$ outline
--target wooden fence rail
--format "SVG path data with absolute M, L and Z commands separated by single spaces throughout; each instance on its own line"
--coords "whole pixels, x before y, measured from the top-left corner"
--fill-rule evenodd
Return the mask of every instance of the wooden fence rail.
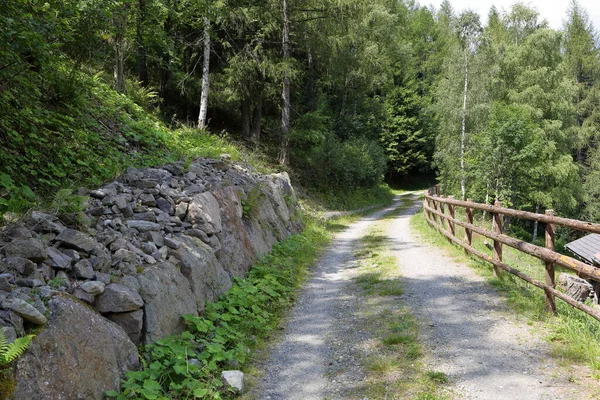
M 469 200 L 465 201 L 457 200 L 452 197 L 439 196 L 439 187 L 434 187 L 425 192 L 424 207 L 426 220 L 433 227 L 437 229 L 452 242 L 463 247 L 468 254 L 472 254 L 492 264 L 496 276 L 500 275 L 502 271 L 506 271 L 539 288 L 544 290 L 546 298 L 546 312 L 556 313 L 555 298 L 560 299 L 600 321 L 600 309 L 577 301 L 555 288 L 555 276 L 554 265 L 558 264 L 571 271 L 575 272 L 580 277 L 600 283 L 600 269 L 575 259 L 556 252 L 554 234 L 556 226 L 563 226 L 587 232 L 600 233 L 600 224 L 596 224 L 554 216 L 552 210 L 546 210 L 546 214 L 539 214 L 505 208 L 498 202 L 493 206 L 474 202 Z M 503 216 L 507 216 L 546 223 L 546 237 L 545 247 L 540 247 L 506 235 L 502 233 Z M 541 282 L 506 264 L 502 259 L 502 245 L 507 245 L 541 260 L 545 262 L 545 282 Z M 472 244 L 472 238 L 473 232 L 493 240 L 494 255 L 492 257 L 474 248 Z M 493 232 L 475 225 L 473 219 L 473 210 L 481 210 L 491 214 L 493 222 Z M 455 216 L 456 207 L 461 207 L 465 209 L 466 221 L 458 220 Z M 456 226 L 463 226 L 465 233 L 464 240 L 456 236 Z

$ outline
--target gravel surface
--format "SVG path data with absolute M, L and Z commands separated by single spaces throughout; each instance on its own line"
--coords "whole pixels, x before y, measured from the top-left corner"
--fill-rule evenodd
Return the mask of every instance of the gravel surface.
M 341 311 L 347 308 L 349 299 L 345 290 L 353 277 L 353 253 L 356 242 L 369 225 L 397 207 L 396 204 L 362 219 L 338 235 L 320 260 L 297 302 L 291 314 L 283 336 L 272 351 L 268 360 L 264 377 L 253 395 L 257 399 L 286 400 L 299 400 L 322 399 L 327 397 L 329 380 L 326 376 L 332 355 L 331 333 Z M 353 361 L 348 357 L 348 363 Z
M 468 267 L 455 263 L 440 249 L 421 243 L 409 226 L 409 219 L 419 207 L 415 206 L 400 213 L 390 224 L 391 250 L 396 254 L 403 273 L 406 291 L 401 298 L 402 307 L 408 305 L 420 322 L 422 339 L 426 353 L 426 362 L 431 370 L 442 371 L 449 375 L 451 397 L 458 399 L 502 399 L 519 400 L 542 399 L 592 399 L 598 388 L 597 381 L 586 380 L 587 386 L 569 380 L 589 373 L 583 369 L 576 370 L 559 367 L 549 358 L 547 344 L 539 338 L 540 330 L 517 320 L 507 312 L 507 308 L 496 292 Z M 289 318 L 281 339 L 273 348 L 264 366 L 264 375 L 250 394 L 250 398 L 278 400 L 348 399 L 353 387 L 359 389 L 364 376 L 361 365 L 361 356 L 371 339 L 363 330 L 360 314 L 353 311 L 365 307 L 351 279 L 356 275 L 353 254 L 358 241 L 369 225 L 397 207 L 397 203 L 393 206 L 362 219 L 337 236 L 314 270 Z

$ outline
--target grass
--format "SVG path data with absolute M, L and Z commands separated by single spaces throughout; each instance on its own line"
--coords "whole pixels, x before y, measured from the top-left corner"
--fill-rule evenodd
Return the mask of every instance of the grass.
M 447 390 L 444 386 L 448 381 L 448 377 L 442 372 L 429 371 L 423 360 L 423 345 L 419 338 L 419 326 L 409 308 L 404 305 L 401 296 L 404 291 L 402 279 L 395 256 L 388 250 L 390 241 L 386 231 L 391 220 L 402 210 L 411 206 L 410 202 L 406 202 L 400 208 L 373 225 L 363 237 L 355 253 L 359 265 L 354 281 L 359 290 L 361 308 L 355 313 L 360 316 L 360 328 L 372 339 L 357 357 L 367 375 L 361 387 L 354 387 L 347 397 L 377 399 L 407 399 L 438 400 L 447 398 Z
M 564 364 L 585 364 L 595 371 L 596 378 L 600 379 L 600 322 L 556 298 L 558 316 L 554 317 L 544 311 L 545 296 L 543 291 L 507 273 L 502 273 L 500 277 L 493 277 L 491 265 L 473 257 L 467 256 L 461 248 L 452 244 L 441 234 L 429 226 L 425 219 L 423 212 L 419 212 L 411 219 L 411 224 L 421 235 L 423 241 L 445 249 L 450 257 L 473 268 L 477 273 L 485 277 L 490 284 L 495 287 L 517 314 L 526 317 L 530 325 L 544 334 L 551 345 L 551 355 Z M 544 267 L 540 260 L 507 246 L 503 246 L 503 261 L 515 268 L 538 280 L 544 280 Z M 484 253 L 492 255 L 492 251 L 484 243 L 490 240 L 473 233 L 473 246 Z M 491 221 L 478 219 L 475 224 L 489 228 Z M 464 229 L 456 227 L 456 237 L 463 237 Z M 557 273 L 563 272 L 561 268 L 556 267 Z M 457 211 L 457 217 L 464 217 Z

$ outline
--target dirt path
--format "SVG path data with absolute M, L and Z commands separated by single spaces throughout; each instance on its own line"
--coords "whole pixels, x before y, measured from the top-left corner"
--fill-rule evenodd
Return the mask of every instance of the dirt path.
M 549 355 L 547 343 L 540 338 L 540 332 L 509 314 L 506 305 L 495 291 L 468 267 L 451 261 L 443 251 L 420 242 L 409 226 L 409 219 L 419 207 L 416 206 L 401 213 L 390 226 L 389 235 L 401 269 L 406 290 L 403 298 L 412 308 L 414 314 L 421 323 L 423 339 L 431 350 L 429 364 L 448 374 L 456 386 L 457 397 L 461 399 L 529 400 L 546 399 L 589 399 L 589 390 L 569 381 L 572 376 L 565 368 L 559 368 Z
M 403 273 L 406 290 L 401 300 L 409 305 L 420 322 L 424 347 L 430 349 L 427 361 L 431 369 L 448 374 L 454 387 L 451 391 L 457 399 L 508 399 L 512 400 L 563 399 L 575 400 L 591 398 L 588 392 L 569 380 L 569 371 L 560 368 L 549 358 L 546 343 L 531 333 L 531 327 L 509 315 L 504 304 L 490 287 L 467 267 L 453 262 L 440 250 L 421 243 L 409 227 L 409 219 L 419 207 L 415 206 L 402 212 L 390 225 L 391 246 L 397 257 Z M 352 321 L 352 309 L 360 299 L 354 295 L 351 281 L 355 274 L 353 252 L 358 240 L 369 225 L 397 207 L 398 203 L 357 222 L 336 238 L 317 266 L 291 314 L 281 339 L 272 351 L 266 364 L 264 376 L 249 398 L 277 400 L 346 399 L 344 388 L 361 386 L 362 371 L 359 360 L 354 357 L 360 341 L 368 340 L 362 333 L 358 321 Z M 336 374 L 338 366 L 344 373 Z

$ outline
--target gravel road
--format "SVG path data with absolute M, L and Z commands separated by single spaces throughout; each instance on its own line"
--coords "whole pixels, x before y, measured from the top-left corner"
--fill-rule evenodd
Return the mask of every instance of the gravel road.
M 353 255 L 355 244 L 369 225 L 397 207 L 399 199 L 394 205 L 362 219 L 344 231 L 338 234 L 313 271 L 308 283 L 299 298 L 290 316 L 282 338 L 271 352 L 264 377 L 253 395 L 257 399 L 284 400 L 313 400 L 325 398 L 328 382 L 326 371 L 329 364 L 331 349 L 330 342 L 331 332 L 339 312 L 347 301 L 345 290 L 352 277 Z
M 417 205 L 400 213 L 390 224 L 391 249 L 396 255 L 404 277 L 405 293 L 402 298 L 420 322 L 428 369 L 445 372 L 450 377 L 452 397 L 458 399 L 531 400 L 536 399 L 588 399 L 595 390 L 570 381 L 572 371 L 557 366 L 549 356 L 547 345 L 539 336 L 539 331 L 510 315 L 505 304 L 494 290 L 466 266 L 455 263 L 441 250 L 420 242 L 409 226 L 409 218 L 419 209 Z M 335 394 L 344 392 L 339 385 L 360 385 L 362 373 L 359 363 L 352 356 L 359 340 L 364 340 L 355 322 L 347 321 L 353 302 L 357 301 L 351 281 L 355 273 L 353 253 L 357 241 L 369 225 L 397 207 L 399 200 L 394 205 L 362 219 L 337 236 L 316 267 L 290 315 L 282 337 L 273 348 L 265 365 L 264 377 L 252 391 L 250 398 L 277 400 L 300 400 L 348 398 Z M 345 369 L 343 381 L 332 379 L 332 367 Z

